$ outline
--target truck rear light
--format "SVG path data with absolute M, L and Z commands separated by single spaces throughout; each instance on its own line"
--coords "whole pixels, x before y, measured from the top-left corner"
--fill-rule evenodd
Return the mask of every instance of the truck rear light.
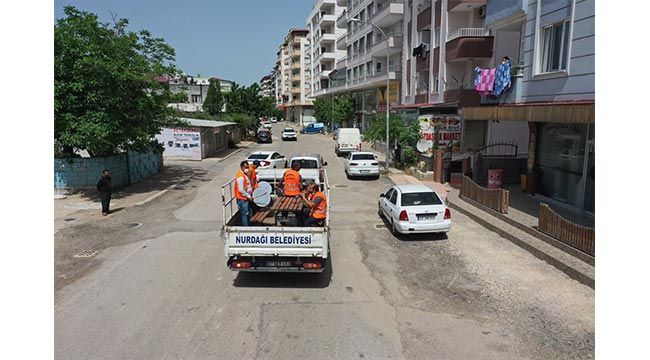
M 450 209 L 446 208 L 445 211 L 444 217 L 445 221 L 447 219 L 451 219 L 451 214 Z
M 242 268 L 242 269 L 251 267 L 251 263 L 247 261 L 234 261 L 231 263 L 231 267 L 234 268 Z
M 304 269 L 320 269 L 321 267 L 321 263 L 317 262 L 305 262 L 307 263 L 303 263 L 302 265 Z
M 400 212 L 399 219 L 401 221 L 408 221 L 408 215 L 406 211 L 407 210 L 403 210 Z
M 360 164 L 356 163 L 350 163 L 350 166 L 357 166 Z

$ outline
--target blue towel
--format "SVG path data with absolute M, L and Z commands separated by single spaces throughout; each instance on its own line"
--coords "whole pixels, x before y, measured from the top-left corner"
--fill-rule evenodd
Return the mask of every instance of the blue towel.
M 504 62 L 499 65 L 496 70 L 494 86 L 493 91 L 493 95 L 498 96 L 508 90 L 511 85 L 510 64 L 509 62 Z
M 475 67 L 474 71 L 476 75 L 476 77 L 474 81 L 474 87 L 476 88 L 478 86 L 479 82 L 479 77 L 481 73 L 481 68 L 477 66 L 478 67 Z

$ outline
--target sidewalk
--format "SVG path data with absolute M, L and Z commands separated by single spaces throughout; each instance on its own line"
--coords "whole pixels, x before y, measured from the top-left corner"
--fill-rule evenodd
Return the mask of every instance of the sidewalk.
M 396 184 L 413 184 L 422 183 L 435 190 L 452 209 L 459 211 L 481 225 L 526 250 L 538 258 L 552 265 L 572 278 L 592 288 L 595 288 L 595 271 L 593 258 L 559 241 L 540 233 L 533 229 L 526 231 L 513 221 L 503 221 L 508 219 L 504 218 L 487 208 L 478 204 L 459 198 L 459 190 L 451 188 L 447 185 L 429 181 L 421 181 L 400 171 L 393 172 L 391 168 L 390 179 Z
M 238 153 L 252 144 L 252 141 L 243 141 L 238 143 L 236 148 L 224 150 L 215 157 L 203 159 L 202 161 L 190 161 L 168 160 L 160 173 L 142 181 L 128 186 L 114 193 L 110 204 L 112 213 L 134 206 L 144 205 L 154 200 L 179 184 L 190 179 L 193 175 L 198 175 L 206 171 L 197 166 L 203 163 L 213 163 L 222 161 Z M 97 191 L 87 190 L 70 193 L 63 199 L 54 199 L 54 230 L 55 234 L 69 224 L 77 223 L 83 220 L 104 218 L 101 214 L 101 204 Z

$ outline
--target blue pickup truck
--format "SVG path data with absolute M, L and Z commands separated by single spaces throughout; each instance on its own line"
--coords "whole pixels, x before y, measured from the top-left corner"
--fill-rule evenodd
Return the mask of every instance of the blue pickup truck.
M 300 132 L 302 134 L 308 134 L 319 133 L 323 134 L 325 130 L 324 124 L 322 123 L 311 123 L 301 129 Z

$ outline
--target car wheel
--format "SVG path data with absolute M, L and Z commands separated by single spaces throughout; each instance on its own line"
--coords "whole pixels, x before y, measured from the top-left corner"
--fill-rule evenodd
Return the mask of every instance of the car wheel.
M 383 217 L 383 213 L 382 213 L 380 204 L 378 202 L 378 215 L 381 220 Z
M 396 238 L 399 234 L 399 233 L 396 228 L 394 222 L 394 220 L 391 220 L 391 229 L 390 229 L 392 236 L 393 234 Z
M 346 171 L 345 170 L 346 177 L 347 179 L 351 179 L 351 178 L 350 174 Z

